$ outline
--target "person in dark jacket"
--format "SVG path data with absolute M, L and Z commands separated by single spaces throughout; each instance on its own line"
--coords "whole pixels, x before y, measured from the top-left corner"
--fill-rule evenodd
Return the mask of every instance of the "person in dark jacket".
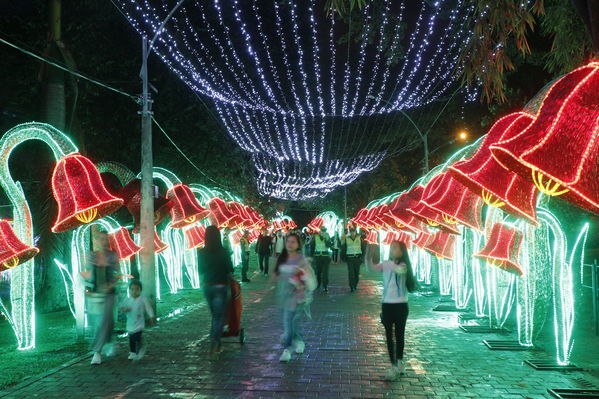
M 266 229 L 264 229 L 257 243 L 256 247 L 256 251 L 259 256 L 259 261 L 260 269 L 264 274 L 264 275 L 268 276 L 269 266 L 269 258 L 271 251 L 272 242 L 272 238 L 268 235 Z
M 199 251 L 198 255 L 199 271 L 201 278 L 204 294 L 212 316 L 211 328 L 210 332 L 211 342 L 210 357 L 213 358 L 221 349 L 221 340 L 226 310 L 227 300 L 229 289 L 229 282 L 233 272 L 233 267 L 230 255 L 223 246 L 220 232 L 217 227 L 213 226 L 206 227 L 205 242 L 205 246 Z

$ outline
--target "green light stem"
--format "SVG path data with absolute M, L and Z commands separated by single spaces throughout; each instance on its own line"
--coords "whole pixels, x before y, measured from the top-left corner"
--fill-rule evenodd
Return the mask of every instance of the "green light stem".
M 78 149 L 68 137 L 58 130 L 47 124 L 33 122 L 18 125 L 6 132 L 0 140 L 0 184 L 11 202 L 13 209 L 13 228 L 16 234 L 23 243 L 33 246 L 33 230 L 31 213 L 20 183 L 14 181 L 9 170 L 9 159 L 12 152 L 19 144 L 31 140 L 39 140 L 45 142 L 50 148 L 57 161 L 70 154 L 77 153 Z M 20 350 L 31 349 L 35 347 L 35 308 L 34 265 L 33 260 L 30 260 L 10 271 L 11 275 L 10 293 L 11 301 L 11 325 L 15 333 Z

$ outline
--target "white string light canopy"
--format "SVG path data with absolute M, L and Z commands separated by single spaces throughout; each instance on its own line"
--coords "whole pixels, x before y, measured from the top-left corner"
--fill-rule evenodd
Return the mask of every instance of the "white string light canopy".
M 381 147 L 397 112 L 426 105 L 447 93 L 459 72 L 458 56 L 469 40 L 473 5 L 465 0 L 412 1 L 372 0 L 348 19 L 326 14 L 323 0 L 184 0 L 115 0 L 122 12 L 141 35 L 155 39 L 153 50 L 193 91 L 213 99 L 217 110 L 229 134 L 240 147 L 252 154 L 258 173 L 258 186 L 262 194 L 282 198 L 306 198 L 324 194 L 341 185 L 348 184 L 360 174 L 376 167 L 385 156 Z M 377 115 L 391 118 L 385 123 L 370 123 L 369 118 Z

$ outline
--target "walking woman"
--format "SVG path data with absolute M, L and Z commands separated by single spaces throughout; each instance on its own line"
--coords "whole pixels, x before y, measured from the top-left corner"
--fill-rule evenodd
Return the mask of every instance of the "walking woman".
M 101 355 L 102 351 L 107 349 L 109 355 L 114 353 L 114 348 L 112 343 L 114 323 L 114 313 L 116 294 L 117 275 L 119 271 L 118 257 L 116 253 L 110 249 L 108 234 L 103 231 L 96 232 L 96 239 L 100 250 L 92 252 L 89 257 L 90 282 L 91 290 L 88 294 L 90 298 L 94 298 L 102 307 L 101 321 L 97 329 L 94 341 L 92 345 L 93 354 L 91 365 L 99 365 L 102 361 Z
M 301 320 L 303 312 L 309 316 L 309 306 L 312 301 L 312 294 L 317 285 L 314 273 L 309 263 L 302 254 L 300 236 L 295 233 L 290 233 L 285 239 L 285 247 L 276 262 L 275 273 L 277 280 L 277 297 L 279 305 L 283 311 L 283 321 L 284 331 L 283 346 L 284 350 L 280 358 L 281 363 L 291 361 L 291 352 L 293 348 L 298 355 L 304 352 L 305 344 L 301 335 Z
M 229 282 L 233 272 L 233 268 L 231 258 L 228 252 L 223 246 L 220 232 L 216 226 L 207 226 L 205 236 L 205 246 L 198 253 L 199 272 L 201 276 L 204 294 L 212 316 L 210 335 L 211 341 L 210 358 L 214 358 L 221 349 L 221 335 L 222 335 L 228 295 L 229 289 Z
M 390 248 L 390 259 L 378 264 L 378 246 L 369 245 L 369 268 L 383 273 L 383 291 L 381 320 L 385 329 L 387 346 L 391 366 L 387 373 L 387 379 L 394 379 L 405 372 L 405 367 L 403 363 L 405 329 L 409 311 L 408 306 L 408 292 L 412 292 L 417 288 L 406 246 L 404 242 L 394 241 Z

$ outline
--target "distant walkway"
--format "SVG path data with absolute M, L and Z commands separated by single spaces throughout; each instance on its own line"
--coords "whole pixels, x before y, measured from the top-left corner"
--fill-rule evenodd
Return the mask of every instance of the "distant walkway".
M 135 363 L 126 360 L 127 352 L 124 340 L 116 358 L 107 358 L 101 366 L 91 366 L 88 358 L 14 391 L 0 392 L 0 398 L 125 399 L 158 398 L 198 399 L 233 398 L 448 398 L 546 398 L 547 388 L 577 387 L 572 379 L 581 375 L 534 371 L 521 362 L 532 354 L 525 352 L 492 352 L 482 345 L 483 336 L 461 332 L 457 327 L 455 314 L 431 312 L 437 299 L 420 296 L 412 296 L 408 323 L 407 348 L 408 374 L 395 383 L 384 382 L 383 377 L 387 363 L 382 326 L 379 321 L 379 298 L 381 289 L 374 274 L 368 273 L 356 294 L 348 294 L 346 265 L 331 265 L 331 285 L 329 294 L 318 294 L 313 305 L 313 321 L 305 323 L 306 353 L 286 364 L 279 363 L 281 330 L 280 315 L 269 286 L 263 276 L 255 276 L 252 282 L 244 285 L 246 343 L 243 347 L 235 343 L 226 344 L 218 362 L 208 361 L 206 335 L 208 331 L 209 317 L 205 308 L 170 319 L 147 332 L 148 353 L 142 361 Z

